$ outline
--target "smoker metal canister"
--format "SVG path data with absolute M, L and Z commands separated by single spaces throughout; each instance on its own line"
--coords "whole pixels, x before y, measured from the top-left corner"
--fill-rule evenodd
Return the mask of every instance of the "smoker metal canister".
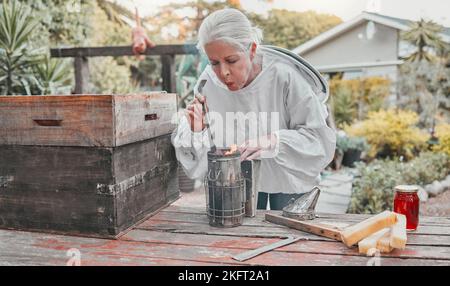
M 228 149 L 222 149 L 215 152 L 208 152 L 208 173 L 205 179 L 206 194 L 207 200 L 207 212 L 210 225 L 220 227 L 234 227 L 242 224 L 245 213 L 245 181 L 241 172 L 240 153 L 236 152 L 227 156 L 223 155 Z
M 250 161 L 242 161 L 241 166 L 242 172 L 246 182 L 245 186 L 246 188 L 245 217 L 255 217 L 256 213 L 257 205 L 257 199 L 259 187 L 259 179 L 261 160 L 252 160 Z

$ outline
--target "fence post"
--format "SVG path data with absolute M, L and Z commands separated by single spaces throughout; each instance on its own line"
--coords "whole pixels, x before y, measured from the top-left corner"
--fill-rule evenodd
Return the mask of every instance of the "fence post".
M 169 93 L 175 93 L 176 91 L 176 86 L 175 55 L 171 54 L 173 55 L 163 55 L 161 56 L 162 68 L 162 90 L 164 90 L 168 92 Z
M 83 93 L 88 91 L 89 77 L 89 69 L 88 58 L 86 57 L 79 56 L 74 58 L 75 76 L 75 94 L 83 94 Z

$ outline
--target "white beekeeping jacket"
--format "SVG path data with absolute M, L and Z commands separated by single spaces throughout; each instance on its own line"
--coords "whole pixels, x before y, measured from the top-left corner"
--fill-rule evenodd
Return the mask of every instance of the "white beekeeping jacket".
M 204 79 L 208 80 L 201 93 L 206 97 L 210 113 L 210 129 L 217 147 L 229 147 L 233 144 L 240 145 L 246 140 L 273 133 L 277 136 L 276 153 L 261 159 L 260 191 L 270 193 L 306 193 L 319 183 L 320 173 L 331 161 L 334 155 L 336 142 L 335 131 L 326 124 L 328 114 L 325 102 L 328 95 L 328 88 L 324 80 L 290 57 L 266 47 L 261 47 L 259 52 L 262 56 L 263 68 L 259 75 L 245 88 L 231 92 L 217 77 L 209 65 L 200 77 L 198 83 Z M 201 132 L 191 132 L 187 116 L 180 116 L 178 126 L 172 135 L 172 142 L 175 148 L 177 158 L 190 178 L 195 179 L 203 179 L 207 172 L 207 153 L 210 148 L 209 134 L 206 129 Z

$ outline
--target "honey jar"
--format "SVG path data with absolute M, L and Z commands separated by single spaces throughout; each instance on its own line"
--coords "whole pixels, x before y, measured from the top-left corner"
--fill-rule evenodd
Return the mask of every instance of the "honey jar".
M 420 201 L 418 195 L 418 187 L 409 185 L 402 185 L 394 188 L 395 193 L 394 198 L 394 212 L 405 215 L 407 221 L 407 225 L 406 227 L 408 231 L 412 231 L 417 229 L 419 222 L 419 209 Z

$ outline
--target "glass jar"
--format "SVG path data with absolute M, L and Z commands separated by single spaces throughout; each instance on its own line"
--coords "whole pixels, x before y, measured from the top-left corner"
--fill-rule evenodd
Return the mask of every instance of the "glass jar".
M 419 209 L 420 201 L 418 195 L 418 186 L 410 186 L 404 185 L 395 187 L 394 204 L 394 212 L 405 215 L 406 217 L 407 225 L 406 227 L 408 231 L 412 231 L 417 229 L 419 222 Z

